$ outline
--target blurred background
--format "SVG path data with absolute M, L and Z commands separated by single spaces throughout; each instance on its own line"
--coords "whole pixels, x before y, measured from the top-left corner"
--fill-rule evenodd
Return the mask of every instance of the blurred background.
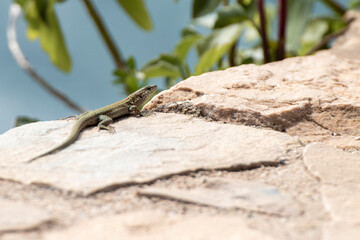
M 117 101 L 146 84 L 157 84 L 160 89 L 169 88 L 177 82 L 192 75 L 197 75 L 207 71 L 224 69 L 228 67 L 249 63 L 261 64 L 294 56 L 311 54 L 319 50 L 328 48 L 334 39 L 345 31 L 348 22 L 343 16 L 348 9 L 359 9 L 360 0 L 337 1 L 333 0 L 280 0 L 276 1 L 248 0 L 239 1 L 217 0 L 150 1 L 140 0 L 129 1 L 123 0 L 93 1 L 87 0 L 78 1 L 70 0 L 2 0 L 0 4 L 0 130 L 0 134 L 15 126 L 16 117 L 24 116 L 30 120 L 53 120 L 76 114 L 81 111 L 69 107 L 44 89 L 19 66 L 9 50 L 6 32 L 9 22 L 9 8 L 12 3 L 18 3 L 23 11 L 16 24 L 17 40 L 25 56 L 37 73 L 43 77 L 45 81 L 68 97 L 82 109 L 96 109 Z M 88 3 L 97 13 L 121 56 L 122 64 L 115 63 L 108 44 L 104 44 L 104 35 L 99 33 L 94 15 L 90 14 Z M 59 41 L 59 33 L 63 38 L 64 42 Z M 44 44 L 49 49 L 43 52 Z M 55 37 L 50 36 L 55 30 Z M 30 42 L 29 37 L 35 40 Z

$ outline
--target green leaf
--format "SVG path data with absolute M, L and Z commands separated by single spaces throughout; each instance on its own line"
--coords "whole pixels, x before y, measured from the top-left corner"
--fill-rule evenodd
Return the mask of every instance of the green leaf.
M 360 7 L 360 0 L 353 0 L 349 3 L 349 7 L 352 9 L 356 9 Z
M 185 27 L 184 27 L 181 32 L 181 36 L 184 37 L 190 35 L 198 35 L 198 33 L 193 25 L 189 25 Z
M 248 20 L 248 16 L 246 14 L 245 10 L 241 5 L 237 4 L 233 4 L 230 6 L 226 6 L 220 9 L 218 13 L 218 17 L 215 23 L 214 29 L 215 28 L 221 28 L 235 23 L 239 23 L 245 20 Z
M 299 55 L 303 55 L 307 53 L 315 44 L 319 43 L 325 34 L 329 30 L 329 26 L 327 22 L 323 20 L 319 19 L 310 22 L 301 38 L 301 44 L 302 42 L 301 48 L 299 51 Z
M 233 24 L 228 26 L 221 29 L 214 30 L 206 39 L 204 39 L 203 43 L 199 44 L 200 59 L 195 68 L 195 74 L 197 75 L 210 70 L 214 64 L 218 62 L 230 48 L 237 40 L 240 36 L 242 31 L 242 26 L 239 24 Z
M 286 42 L 286 49 L 291 52 L 297 52 L 300 46 L 301 37 L 308 23 L 312 16 L 312 12 L 313 6 L 316 0 L 302 0 L 300 1 L 296 0 L 288 1 L 288 14 L 287 12 L 288 19 L 287 23 Z
M 177 56 L 170 54 L 161 54 L 159 57 L 149 62 L 143 67 L 141 71 L 146 75 L 146 79 L 147 78 L 166 77 L 175 78 L 175 79 L 182 76 L 182 69 L 179 58 Z
M 142 28 L 145 30 L 149 31 L 153 29 L 153 24 L 144 2 L 143 0 L 117 0 L 117 1 L 131 18 L 135 22 Z
M 134 57 L 132 56 L 130 56 L 127 61 L 127 67 L 131 70 L 136 70 L 136 62 Z
M 35 0 L 35 4 L 37 9 L 37 11 L 40 15 L 42 21 L 46 23 L 47 23 L 47 21 L 46 10 L 48 6 L 48 2 L 41 0 Z
M 48 55 L 53 64 L 61 70 L 68 73 L 71 69 L 71 59 L 68 52 L 63 35 L 54 10 L 54 7 L 56 0 L 28 0 L 26 1 L 22 1 L 22 7 L 25 14 L 25 18 L 28 24 L 27 33 L 29 39 L 33 40 L 40 37 L 40 42 L 43 49 Z
M 117 78 L 112 82 L 115 84 L 119 84 L 124 85 L 125 89 L 127 94 L 130 94 L 140 88 L 138 79 L 136 77 L 133 73 L 134 72 L 128 72 L 124 70 L 120 69 L 116 69 L 113 73 Z
M 192 21 L 192 24 L 205 28 L 212 29 L 214 26 L 217 19 L 217 15 L 216 13 L 212 13 L 210 14 L 209 14 L 196 18 Z
M 147 80 L 142 76 L 140 76 L 145 74 L 138 74 L 141 73 L 137 71 L 136 62 L 134 58 L 135 57 L 130 56 L 127 60 L 127 64 L 128 68 L 124 70 L 120 69 L 117 69 L 112 73 L 118 78 L 113 81 L 114 84 L 119 84 L 124 85 L 127 94 L 130 94 L 134 92 L 140 88 L 146 85 L 147 85 Z
M 192 15 L 193 18 L 196 18 L 207 14 L 215 10 L 221 1 L 222 0 L 193 0 Z
M 54 8 L 55 0 L 50 0 L 49 5 L 46 12 L 46 16 L 48 21 L 48 26 L 42 24 L 42 30 L 40 31 L 40 35 L 41 43 L 44 49 L 49 55 L 52 62 L 59 68 L 65 72 L 69 72 L 71 69 L 71 60 L 66 47 L 64 38 L 59 25 L 57 18 L 55 14 Z
M 14 0 L 14 2 L 18 4 L 22 7 L 23 7 L 28 0 Z
M 183 37 L 180 41 L 175 48 L 174 53 L 176 55 L 177 55 L 181 62 L 185 62 L 186 57 L 188 53 L 191 48 L 198 40 L 202 38 L 200 35 L 188 35 L 184 37 Z
M 15 123 L 15 127 L 21 126 L 26 124 L 36 122 L 40 120 L 36 118 L 33 118 L 25 116 L 19 116 L 17 117 L 16 118 Z
M 243 1 L 238 1 L 240 5 L 241 3 L 243 6 L 247 6 L 254 5 L 256 2 L 256 0 L 241 0 Z
M 25 13 L 25 20 L 26 18 L 28 24 L 27 29 L 27 35 L 30 40 L 34 40 L 39 37 L 39 30 L 41 27 L 42 22 L 38 12 L 38 9 L 34 1 L 27 1 L 22 5 Z
M 326 20 L 328 22 L 330 30 L 328 31 L 331 32 L 336 32 L 341 30 L 346 27 L 347 27 L 348 23 L 346 22 L 344 18 L 335 16 L 336 17 L 330 17 L 320 18 Z

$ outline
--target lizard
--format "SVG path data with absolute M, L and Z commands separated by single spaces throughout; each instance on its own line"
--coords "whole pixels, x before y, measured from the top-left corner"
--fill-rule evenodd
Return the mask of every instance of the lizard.
M 152 85 L 150 86 L 146 86 L 142 88 L 131 94 L 122 100 L 101 108 L 92 111 L 86 112 L 78 116 L 77 120 L 73 126 L 71 131 L 68 137 L 60 144 L 50 150 L 27 161 L 27 163 L 31 163 L 40 158 L 54 153 L 59 151 L 67 147 L 76 141 L 81 131 L 88 126 L 97 125 L 99 129 L 105 129 L 113 134 L 114 128 L 108 125 L 113 122 L 113 119 L 118 118 L 122 116 L 134 113 L 138 116 L 143 116 L 138 108 L 138 107 L 144 103 L 153 94 L 154 94 L 157 89 L 157 85 Z

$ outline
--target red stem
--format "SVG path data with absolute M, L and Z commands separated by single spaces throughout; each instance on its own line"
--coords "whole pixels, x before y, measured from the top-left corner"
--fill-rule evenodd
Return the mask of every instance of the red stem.
M 260 33 L 262 41 L 262 47 L 263 51 L 264 61 L 266 63 L 270 62 L 270 56 L 269 52 L 268 41 L 266 31 L 266 19 L 265 15 L 264 6 L 263 0 L 257 0 L 258 9 L 260 18 Z

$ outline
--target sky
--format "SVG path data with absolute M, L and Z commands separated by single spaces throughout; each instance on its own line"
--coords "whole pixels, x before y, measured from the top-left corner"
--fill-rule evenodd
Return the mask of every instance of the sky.
M 56 5 L 56 12 L 72 59 L 73 67 L 71 72 L 67 74 L 60 71 L 51 64 L 47 55 L 42 50 L 38 41 L 32 42 L 28 41 L 25 34 L 26 24 L 22 16 L 18 19 L 17 30 L 17 37 L 23 52 L 35 70 L 51 84 L 64 93 L 71 99 L 86 109 L 96 109 L 120 100 L 125 96 L 119 87 L 111 84 L 115 78 L 112 74 L 114 67 L 113 61 L 81 1 L 68 1 Z M 106 24 L 114 40 L 124 56 L 135 56 L 139 67 L 161 53 L 171 52 L 180 37 L 180 30 L 191 22 L 190 14 L 191 1 L 145 1 L 153 21 L 154 29 L 150 32 L 146 32 L 137 27 L 120 7 L 115 0 L 101 1 L 93 1 Z M 70 109 L 47 92 L 34 81 L 17 65 L 10 52 L 7 45 L 6 30 L 8 22 L 8 11 L 11 0 L 0 0 L 0 7 L 0 135 L 13 127 L 17 116 L 25 116 L 37 118 L 43 120 L 53 120 L 76 114 L 76 112 Z M 152 83 L 161 85 L 161 79 Z

